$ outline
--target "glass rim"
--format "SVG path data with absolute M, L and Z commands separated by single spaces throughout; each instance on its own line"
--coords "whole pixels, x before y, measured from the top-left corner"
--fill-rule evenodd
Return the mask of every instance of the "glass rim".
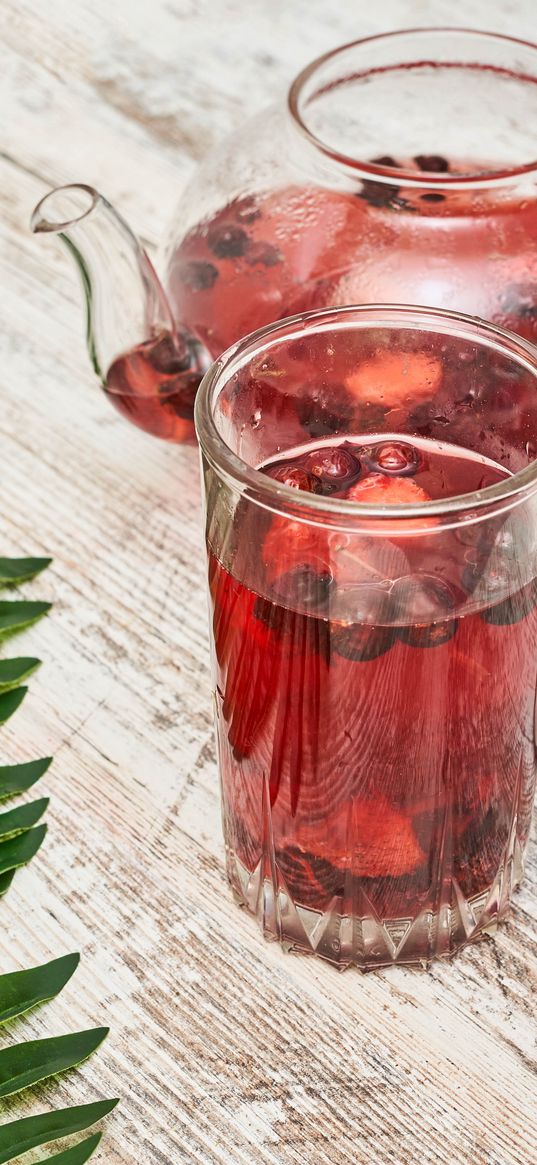
M 478 491 L 410 505 L 374 505 L 300 491 L 279 482 L 249 464 L 229 446 L 219 432 L 214 415 L 214 407 L 221 382 L 245 365 L 253 356 L 270 350 L 274 338 L 280 334 L 290 341 L 302 340 L 314 323 L 332 324 L 332 330 L 342 330 L 352 320 L 365 327 L 414 327 L 422 332 L 433 331 L 463 338 L 472 337 L 484 347 L 494 348 L 515 359 L 535 376 L 537 390 L 537 347 L 520 337 L 480 318 L 444 309 L 387 303 L 380 304 L 349 305 L 320 309 L 283 318 L 254 331 L 231 346 L 213 363 L 204 376 L 196 395 L 194 414 L 196 431 L 201 450 L 215 471 L 233 487 L 247 490 L 249 499 L 277 513 L 324 524 L 331 519 L 370 519 L 393 521 L 395 530 L 399 520 L 423 520 L 424 526 L 414 531 L 421 534 L 428 529 L 427 518 L 447 516 L 457 520 L 475 521 L 505 503 L 510 507 L 537 491 L 537 460 L 501 481 Z
M 310 130 L 300 108 L 300 102 L 304 86 L 324 64 L 351 49 L 369 45 L 375 42 L 400 39 L 424 34 L 442 37 L 447 34 L 459 34 L 482 41 L 493 40 L 535 51 L 537 65 L 537 44 L 523 39 L 489 31 L 456 26 L 419 26 L 411 28 L 394 30 L 357 39 L 338 46 L 321 55 L 308 64 L 296 77 L 289 88 L 287 101 L 288 109 L 295 126 L 311 145 L 337 163 L 366 178 L 372 178 L 376 181 L 393 184 L 396 175 L 399 185 L 417 189 L 485 189 L 492 186 L 507 184 L 515 177 L 537 172 L 537 159 L 524 165 L 501 168 L 488 174 L 453 175 L 427 171 L 421 176 L 403 167 L 394 169 L 377 163 L 365 161 L 333 148 L 325 141 Z M 374 75 L 379 69 L 365 69 L 358 76 Z M 462 62 L 461 67 L 473 67 Z

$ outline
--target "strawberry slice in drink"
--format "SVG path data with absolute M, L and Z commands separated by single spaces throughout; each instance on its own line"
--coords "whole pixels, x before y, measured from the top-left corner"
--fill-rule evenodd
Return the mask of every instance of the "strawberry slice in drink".
M 297 521 L 291 521 L 283 517 L 274 517 L 264 540 L 262 550 L 262 560 L 266 581 L 270 585 L 283 576 L 300 568 L 313 570 L 320 574 L 330 572 L 330 547 L 327 532 L 320 527 Z
M 408 564 L 404 553 L 389 539 L 376 539 L 359 534 L 327 530 L 275 517 L 263 543 L 262 558 L 266 581 L 274 598 L 296 609 L 323 615 L 330 602 L 337 600 L 337 588 L 350 584 L 375 584 L 407 572 Z
M 410 477 L 400 476 L 388 476 L 382 473 L 371 473 L 352 486 L 346 493 L 347 499 L 365 505 L 376 506 L 415 506 L 431 501 L 430 495 Z M 397 533 L 426 527 L 435 528 L 438 524 L 438 519 L 432 516 L 428 518 L 425 514 L 423 518 L 413 519 L 408 518 L 382 519 L 380 523 L 373 519 L 369 523 L 371 529 L 381 529 L 383 525 L 396 524 Z
M 419 403 L 434 397 L 440 388 L 442 377 L 442 365 L 439 359 L 425 352 L 386 351 L 377 353 L 359 365 L 345 380 L 346 388 L 353 397 L 361 402 L 381 406 L 388 409 L 399 407 L 410 409 Z
M 407 477 L 390 477 L 380 473 L 371 473 L 350 487 L 346 495 L 347 499 L 363 504 L 376 506 L 381 505 L 414 505 L 423 503 L 431 500 L 430 495 L 412 479 Z
M 406 574 L 409 567 L 404 552 L 393 537 L 375 537 L 373 532 L 383 533 L 384 520 L 367 519 L 373 535 L 355 534 L 351 531 L 335 531 L 313 524 L 274 517 L 263 542 L 262 561 L 265 581 L 274 597 L 303 610 L 322 613 L 336 585 L 376 583 Z M 416 505 L 430 500 L 429 496 L 413 479 L 406 477 L 389 477 L 380 473 L 369 475 L 353 485 L 346 493 L 346 499 L 373 506 L 402 505 Z M 435 518 L 412 519 L 398 518 L 396 522 L 397 532 L 438 525 Z
M 359 878 L 396 878 L 410 875 L 423 865 L 425 856 L 416 836 L 409 816 L 391 805 L 387 798 L 382 795 L 374 799 L 352 801 L 345 803 L 327 817 L 322 831 L 317 823 L 312 827 L 305 826 L 300 828 L 297 839 L 301 847 L 332 866 Z

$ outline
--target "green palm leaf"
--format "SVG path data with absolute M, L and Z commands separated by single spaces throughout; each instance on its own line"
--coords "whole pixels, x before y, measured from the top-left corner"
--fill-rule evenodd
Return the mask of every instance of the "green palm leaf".
M 116 1107 L 118 1099 L 114 1099 L 91 1103 L 19 1119 L 0 1126 L 0 1165 L 2 1165 L 29 1150 L 89 1128 L 104 1117 Z
M 41 798 L 0 814 L 0 839 L 26 831 L 37 823 L 47 809 L 49 802 L 49 798 Z
M 22 686 L 0 694 L 0 725 L 6 722 L 15 712 L 23 701 L 28 691 L 27 687 Z
M 31 969 L 4 974 L 0 976 L 0 1025 L 22 1014 L 41 1003 L 53 998 L 60 992 L 72 976 L 80 961 L 79 953 L 73 953 Z
M 16 687 L 25 680 L 39 667 L 41 662 L 39 659 L 31 657 L 20 657 L 11 659 L 0 660 L 0 692 L 4 692 Z
M 87 1138 L 71 1148 L 57 1154 L 39 1160 L 36 1165 L 66 1165 L 83 1165 L 91 1156 L 100 1142 L 102 1135 L 100 1132 Z
M 52 562 L 52 558 L 10 558 L 0 557 L 0 586 L 19 584 L 33 578 L 49 566 Z
M 51 609 L 52 604 L 47 602 L 17 601 L 0 601 L 0 638 L 18 631 L 33 624 Z
M 98 1028 L 61 1036 L 25 1042 L 0 1050 L 0 1097 L 11 1095 L 42 1081 L 77 1066 L 92 1054 L 108 1034 L 108 1028 Z
M 61 1036 L 17 1043 L 0 1050 L 0 1098 L 11 1096 L 79 1065 L 96 1050 L 108 1033 L 108 1028 L 96 1028 Z M 0 1165 L 10 1162 L 31 1150 L 89 1128 L 114 1108 L 118 1100 L 113 1099 L 23 1118 L 0 1125 Z M 73 953 L 32 968 L 0 975 L 0 1026 L 20 1017 L 31 1009 L 57 996 L 72 976 L 79 962 L 79 953 Z M 10 885 L 17 867 L 32 859 L 46 835 L 46 824 L 36 825 L 48 806 L 48 798 L 41 798 L 0 813 L 0 897 Z M 0 661 L 0 726 L 18 710 L 28 688 L 22 684 L 41 663 L 36 657 L 18 657 Z M 10 798 L 31 788 L 47 770 L 53 758 L 48 757 L 21 764 L 0 766 L 0 800 Z M 51 609 L 50 602 L 0 601 L 0 640 L 31 625 Z M 0 587 L 15 585 L 33 577 L 48 566 L 52 560 L 48 558 L 0 559 Z M 101 1133 L 97 1132 L 69 1147 L 39 1160 L 38 1165 L 85 1165 L 101 1141 Z
M 47 770 L 52 762 L 53 757 L 45 757 L 40 759 L 15 765 L 0 766 L 0 800 L 9 798 L 25 791 L 34 785 Z
M 47 829 L 47 825 L 41 824 L 15 837 L 0 842 L 0 875 L 13 870 L 30 861 L 35 855 L 43 842 Z
M 10 886 L 13 880 L 15 873 L 15 869 L 12 869 L 1 875 L 0 876 L 0 898 L 6 893 Z
M 17 599 L 13 602 L 0 601 L 0 636 L 12 635 L 17 631 L 22 631 L 22 627 L 28 627 L 48 612 L 52 606 L 52 602 L 31 602 Z

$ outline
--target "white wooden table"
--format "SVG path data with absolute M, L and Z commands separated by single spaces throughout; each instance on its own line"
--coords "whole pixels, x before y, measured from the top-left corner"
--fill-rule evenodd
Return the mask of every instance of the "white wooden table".
M 493 943 L 466 951 L 453 965 L 438 965 L 428 974 L 397 969 L 364 977 L 286 955 L 262 941 L 253 921 L 235 908 L 225 885 L 211 716 L 196 452 L 151 441 L 116 417 L 95 388 L 83 351 L 81 314 L 72 270 L 57 246 L 32 238 L 27 228 L 30 209 L 49 184 L 89 180 L 107 193 L 151 246 L 162 237 L 182 186 L 198 159 L 243 115 L 278 93 L 307 60 L 343 40 L 404 25 L 466 23 L 537 40 L 536 0 L 470 0 L 454 10 L 452 0 L 385 0 L 379 5 L 308 0 L 99 0 L 2 0 L 0 191 L 1 334 L 0 339 L 0 553 L 54 554 L 54 567 L 24 592 L 55 600 L 53 614 L 18 643 L 46 660 L 23 707 L 3 732 L 2 756 L 14 761 L 53 752 L 56 761 L 41 786 L 51 794 L 48 841 L 30 867 L 19 873 L 0 909 L 0 970 L 26 966 L 77 948 L 84 954 L 80 969 L 61 997 L 26 1021 L 24 1032 L 39 1035 L 110 1023 L 109 1041 L 80 1071 L 43 1089 L 33 1109 L 120 1094 L 122 1106 L 109 1120 L 99 1159 L 112 1165 L 291 1165 L 535 1165 L 537 860 L 534 846 L 510 923 Z

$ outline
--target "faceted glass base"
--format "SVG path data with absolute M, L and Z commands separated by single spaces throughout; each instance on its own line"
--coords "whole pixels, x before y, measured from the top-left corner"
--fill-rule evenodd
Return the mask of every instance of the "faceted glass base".
M 262 860 L 252 872 L 248 871 L 232 850 L 228 850 L 228 876 L 236 901 L 256 916 L 267 940 L 279 942 L 286 950 L 320 957 L 342 970 L 353 965 L 364 971 L 394 964 L 428 966 L 434 958 L 450 958 L 463 947 L 495 932 L 498 922 L 507 917 L 512 891 L 520 882 L 523 871 L 522 850 L 515 836 L 510 852 L 491 885 L 478 895 L 467 900 L 454 877 L 445 880 L 436 911 L 425 910 L 414 917 L 398 918 L 380 918 L 363 891 L 355 888 L 352 901 L 341 895 L 335 896 L 324 911 L 317 911 L 293 902 L 276 863 L 270 863 L 270 870 Z

